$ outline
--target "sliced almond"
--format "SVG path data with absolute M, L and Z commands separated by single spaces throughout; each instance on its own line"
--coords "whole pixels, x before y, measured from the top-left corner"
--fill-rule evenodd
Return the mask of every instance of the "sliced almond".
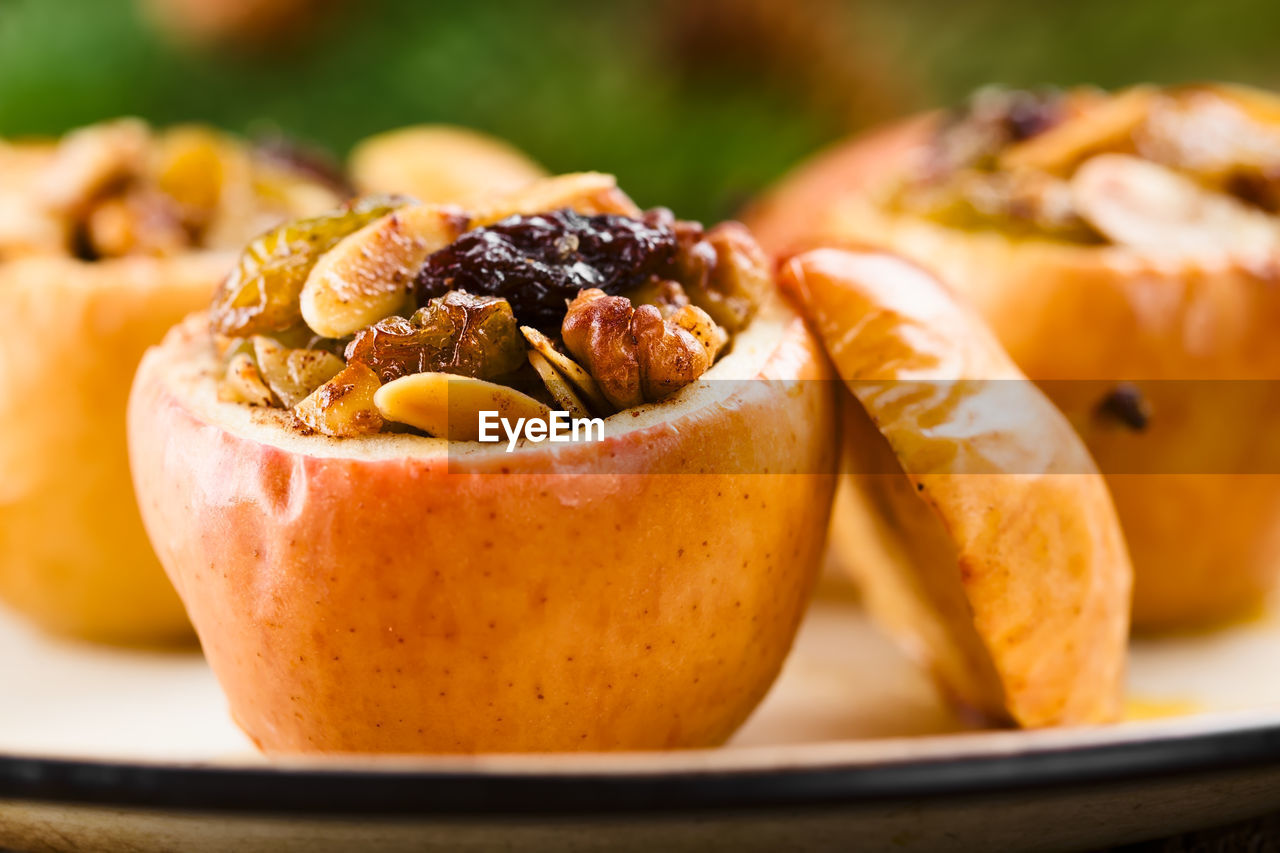
M 512 215 L 529 215 L 567 208 L 584 215 L 613 214 L 637 218 L 643 213 L 618 186 L 614 176 L 595 172 L 584 172 L 556 176 L 535 181 L 514 192 L 494 197 L 478 204 L 473 212 L 471 224 L 476 227 L 491 224 Z
M 1160 96 L 1155 87 L 1139 86 L 1100 101 L 1048 130 L 1027 140 L 1007 148 L 999 157 L 998 168 L 1008 171 L 1027 168 L 1050 172 L 1065 173 L 1087 156 L 1111 148 L 1126 147 L 1131 135 L 1145 119 Z
M 331 353 L 320 350 L 286 348 L 274 339 L 264 336 L 254 336 L 252 340 L 259 371 L 268 385 L 284 406 L 292 408 L 345 368 L 343 361 Z
M 352 363 L 323 384 L 293 408 L 294 414 L 303 424 L 320 433 L 335 437 L 350 437 L 376 434 L 381 430 L 384 421 L 375 403 L 376 394 L 380 386 L 379 378 L 368 366 L 361 363 Z
M 548 391 L 558 404 L 574 418 L 588 417 L 590 413 L 585 405 L 565 378 L 542 354 L 535 350 L 528 350 L 528 358 L 530 363 L 538 373 Z
M 401 208 L 345 237 L 316 263 L 302 289 L 300 300 L 301 313 L 308 326 L 318 334 L 331 338 L 342 338 L 400 311 L 407 303 L 414 276 L 429 254 L 451 243 L 460 234 L 464 220 L 455 209 L 443 206 L 418 204 Z
M 374 404 L 385 419 L 414 427 L 431 435 L 457 441 L 476 441 L 480 434 L 480 412 L 495 411 L 498 417 L 513 421 L 520 418 L 547 421 L 551 410 L 541 402 L 509 387 L 473 378 L 451 374 L 428 372 L 405 376 L 383 385 L 374 396 Z
M 1253 168 L 1267 174 L 1280 159 L 1280 128 L 1254 118 L 1242 107 L 1210 91 L 1194 89 L 1159 101 L 1135 135 L 1136 151 L 1143 158 L 1195 175 L 1199 180 L 1220 183 L 1245 170 Z
M 1073 202 L 1080 215 L 1113 243 L 1171 257 L 1214 257 L 1275 251 L 1280 244 L 1280 231 L 1272 218 L 1228 196 L 1210 192 L 1188 178 L 1162 166 L 1132 156 L 1117 154 L 1102 154 L 1088 160 L 1077 171 L 1071 182 Z
M 268 407 L 275 405 L 276 401 L 271 390 L 262 378 L 252 356 L 243 351 L 234 355 L 228 363 L 224 378 L 218 387 L 218 397 L 221 401 Z
M 553 341 L 537 329 L 522 325 L 521 330 L 528 343 L 539 353 L 586 398 L 592 411 L 603 414 L 612 414 L 614 409 L 600 389 L 594 378 L 572 358 L 557 349 Z
M 303 399 L 346 368 L 343 360 L 334 354 L 320 350 L 306 349 L 294 349 L 289 351 L 286 366 L 289 380 L 292 384 L 292 392 Z

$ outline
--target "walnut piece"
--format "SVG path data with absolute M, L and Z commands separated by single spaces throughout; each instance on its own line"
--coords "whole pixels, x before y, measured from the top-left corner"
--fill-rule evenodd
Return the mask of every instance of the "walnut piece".
M 678 254 L 679 276 L 690 301 L 709 315 L 719 325 L 732 332 L 740 331 L 748 325 L 759 303 L 771 284 L 771 267 L 768 259 L 746 227 L 736 222 L 722 223 L 704 232 L 696 223 L 680 222 L 675 226 L 682 250 Z
M 684 306 L 666 320 L 654 305 L 633 306 L 628 298 L 608 295 L 598 289 L 583 290 L 569 307 L 562 326 L 562 335 L 566 348 L 591 374 L 610 403 L 621 409 L 659 400 L 694 381 L 709 369 L 728 336 L 703 310 L 692 305 Z

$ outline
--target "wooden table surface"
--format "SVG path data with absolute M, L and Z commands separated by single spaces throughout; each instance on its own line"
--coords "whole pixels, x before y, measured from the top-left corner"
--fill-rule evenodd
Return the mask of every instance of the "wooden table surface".
M 1280 814 L 1157 840 L 1110 848 L 1108 853 L 1269 853 L 1280 850 Z

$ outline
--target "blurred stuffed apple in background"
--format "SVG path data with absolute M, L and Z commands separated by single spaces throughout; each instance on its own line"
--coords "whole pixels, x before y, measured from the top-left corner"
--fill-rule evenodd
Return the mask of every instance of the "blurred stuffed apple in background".
M 1280 567 L 1280 443 L 1268 427 L 1280 413 L 1280 348 L 1272 331 L 1280 316 L 1280 294 L 1273 282 L 1280 256 L 1280 181 L 1280 101 L 1261 91 L 1203 84 L 1165 89 L 1141 86 L 1110 95 L 1093 90 L 1022 92 L 984 90 L 958 113 L 928 115 L 869 135 L 820 156 L 763 197 L 748 217 L 768 249 L 781 252 L 802 245 L 879 245 L 920 262 L 975 306 L 1016 362 L 1065 412 L 1108 477 L 1135 564 L 1134 626 L 1163 631 L 1196 627 L 1252 614 L 1274 586 Z
M 77 637 L 119 643 L 160 643 L 190 637 L 186 616 L 151 551 L 134 504 L 124 442 L 124 411 L 133 372 L 144 349 L 182 316 L 202 306 L 236 259 L 229 250 L 268 224 L 334 204 L 335 190 L 277 159 L 261 157 L 240 140 L 194 125 L 154 131 L 137 120 L 122 120 L 77 130 L 55 144 L 0 144 L 0 169 L 7 175 L 0 200 L 0 326 L 0 361 L 6 378 L 0 394 L 0 599 L 47 629 Z

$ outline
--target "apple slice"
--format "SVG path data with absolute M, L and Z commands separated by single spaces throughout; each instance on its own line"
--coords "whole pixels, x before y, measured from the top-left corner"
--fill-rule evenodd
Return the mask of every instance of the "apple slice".
M 857 403 L 848 407 L 845 467 L 864 511 L 876 515 L 875 535 L 862 537 L 845 559 L 863 584 L 872 613 L 931 666 L 941 684 L 956 700 L 993 718 L 1028 727 L 1109 721 L 1120 713 L 1132 572 L 1111 498 L 1084 446 L 1059 411 L 1021 374 L 984 325 L 927 272 L 894 255 L 828 249 L 801 254 L 786 263 L 783 279 L 804 297 L 830 355 Z M 864 521 L 835 519 L 836 526 Z

